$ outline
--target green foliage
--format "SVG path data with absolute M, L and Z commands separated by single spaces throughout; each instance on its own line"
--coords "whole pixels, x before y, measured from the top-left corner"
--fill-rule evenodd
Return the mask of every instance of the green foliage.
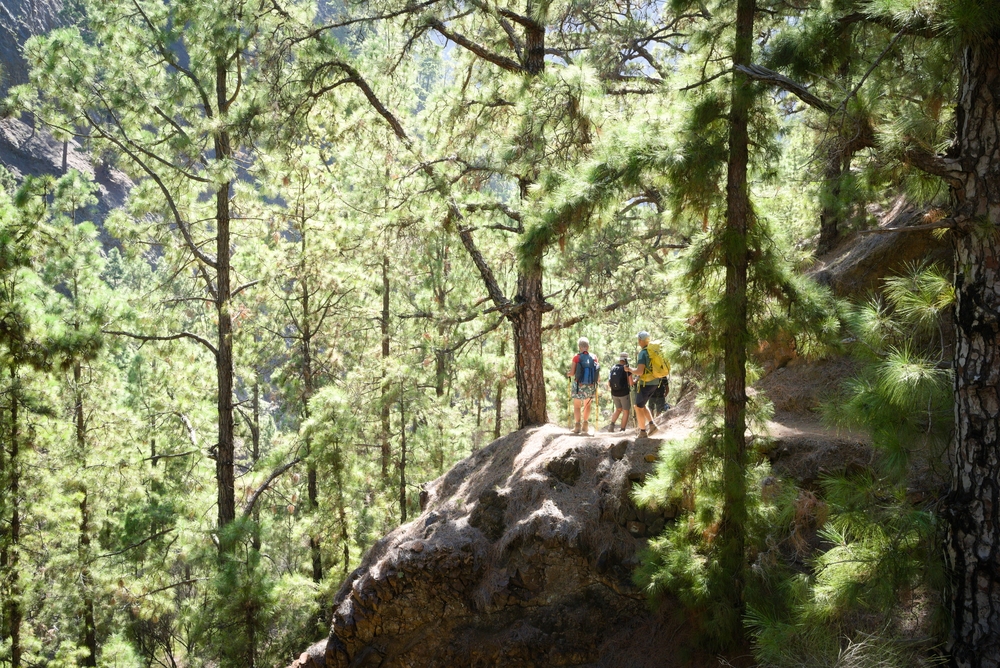
M 935 617 L 937 600 L 945 579 L 939 543 L 941 529 L 932 502 L 919 503 L 909 498 L 914 459 L 933 470 L 950 435 L 950 373 L 941 367 L 943 341 L 928 336 L 952 301 L 950 286 L 936 267 L 915 267 L 903 275 L 887 279 L 883 295 L 853 309 L 850 322 L 858 342 L 853 348 L 865 362 L 860 375 L 848 383 L 843 394 L 826 409 L 843 426 L 863 429 L 870 433 L 878 456 L 869 471 L 830 477 L 822 482 L 823 500 L 829 507 L 830 519 L 817 534 L 826 545 L 812 556 L 809 573 L 788 573 L 780 583 L 782 605 L 777 609 L 762 600 L 752 606 L 747 620 L 754 633 L 756 654 L 761 664 L 777 666 L 832 665 L 929 665 L 921 649 L 906 645 L 898 630 L 887 628 L 893 618 L 908 615 Z M 912 347 L 896 348 L 900 341 L 908 341 Z

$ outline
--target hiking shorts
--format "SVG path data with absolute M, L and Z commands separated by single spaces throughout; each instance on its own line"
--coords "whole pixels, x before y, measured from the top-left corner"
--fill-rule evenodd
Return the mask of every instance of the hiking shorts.
M 644 385 L 640 384 L 638 387 L 635 404 L 637 408 L 645 408 L 648 401 L 659 385 L 660 380 L 656 379 L 648 382 Z
M 581 384 L 574 380 L 572 382 L 571 395 L 574 400 L 586 400 L 595 398 L 596 394 L 596 384 Z
M 627 394 L 622 396 L 616 396 L 612 395 L 614 409 L 618 410 L 631 411 L 631 396 Z

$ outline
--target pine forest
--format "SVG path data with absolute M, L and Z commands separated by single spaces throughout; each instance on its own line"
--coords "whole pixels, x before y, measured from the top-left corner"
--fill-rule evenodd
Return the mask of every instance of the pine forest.
M 1000 2 L 993 0 L 156 0 L 0 0 L 0 668 L 433 667 L 535 667 L 1000 668 Z

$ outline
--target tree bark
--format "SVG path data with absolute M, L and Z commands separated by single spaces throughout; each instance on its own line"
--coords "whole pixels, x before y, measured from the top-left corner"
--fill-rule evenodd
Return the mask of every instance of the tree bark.
M 543 424 L 547 421 L 543 355 L 541 342 L 542 316 L 546 309 L 542 289 L 542 268 L 537 264 L 522 270 L 518 277 L 518 294 L 515 302 L 518 306 L 509 318 L 512 324 L 515 356 L 515 375 L 518 403 L 518 427 L 522 428 L 532 425 Z
M 84 630 L 83 637 L 84 645 L 90 653 L 82 660 L 84 666 L 97 667 L 97 647 L 92 575 L 88 565 L 90 560 L 90 548 L 88 494 L 86 484 L 82 483 L 82 497 L 79 505 L 81 516 L 78 544 L 78 550 L 81 568 L 81 575 Z M 77 448 L 81 471 L 81 476 L 86 467 L 86 424 L 82 386 L 82 370 L 80 362 L 76 361 L 73 366 L 73 373 L 75 393 L 74 410 Z
M 401 391 L 399 404 L 400 414 L 401 438 L 399 468 L 399 489 L 400 521 L 401 524 L 407 521 L 406 469 L 406 429 L 405 402 Z
M 381 478 L 384 483 L 389 483 L 389 465 L 391 454 L 389 442 L 390 418 L 390 408 L 388 400 L 389 388 L 389 380 L 386 374 L 386 368 L 389 362 L 390 347 L 389 332 L 390 303 L 389 296 L 389 260 L 388 255 L 384 253 L 382 265 L 382 309 L 380 321 L 381 332 L 382 375 L 381 398 Z
M 20 668 L 22 660 L 21 629 L 23 618 L 19 577 L 20 507 L 20 464 L 19 447 L 20 443 L 19 422 L 18 380 L 16 368 L 11 366 L 10 370 L 11 386 L 10 429 L 9 456 L 7 460 L 9 474 L 7 488 L 10 507 L 10 522 L 7 533 L 5 568 L 3 574 L 6 578 L 6 595 L 4 603 L 4 615 L 6 619 L 6 631 L 10 641 L 10 668 Z
M 235 519 L 234 438 L 233 401 L 233 350 L 230 230 L 230 199 L 231 182 L 227 181 L 216 190 L 216 306 L 218 322 L 217 366 L 217 382 L 218 438 L 216 464 L 218 516 L 218 526 L 221 530 Z M 217 107 L 220 113 L 226 113 L 228 102 L 227 82 L 228 72 L 225 58 L 219 57 L 216 62 L 216 85 Z M 217 161 L 231 158 L 232 150 L 229 133 L 223 130 L 217 133 L 215 140 L 215 152 Z
M 723 322 L 724 359 L 723 509 L 718 539 L 718 559 L 723 574 L 725 591 L 720 593 L 728 600 L 734 614 L 733 633 L 739 633 L 745 581 L 746 503 L 746 347 L 748 342 L 747 297 L 748 250 L 747 233 L 753 217 L 747 185 L 749 112 L 753 100 L 752 81 L 744 74 L 736 70 L 733 74 L 730 112 L 728 169 L 726 194 L 727 204 L 723 244 L 726 273 Z M 734 66 L 750 64 L 755 6 L 754 0 L 739 0 L 737 4 L 736 34 L 733 58 Z
M 824 200 L 820 214 L 820 233 L 816 251 L 816 256 L 822 256 L 834 248 L 839 237 L 840 229 L 843 217 L 843 208 L 839 200 L 841 191 L 841 180 L 850 165 L 850 157 L 845 155 L 840 145 L 839 138 L 831 138 L 824 171 Z
M 500 438 L 502 425 L 502 414 L 503 392 L 506 382 L 502 372 L 497 382 L 495 398 L 494 431 L 493 435 L 494 439 Z M 500 347 L 500 358 L 504 359 L 506 355 L 506 350 L 507 338 L 502 337 Z
M 252 464 L 255 468 L 260 456 L 260 426 L 259 379 L 255 377 L 253 392 L 253 397 L 251 435 L 251 444 L 252 446 L 251 457 Z M 251 540 L 252 548 L 259 552 L 262 547 L 259 510 L 256 506 L 252 512 L 253 522 L 253 527 Z
M 957 147 L 964 179 L 951 185 L 957 215 L 968 223 L 955 233 L 956 349 L 955 360 L 955 434 L 952 455 L 952 489 L 947 500 L 948 531 L 945 551 L 951 574 L 950 600 L 953 625 L 950 649 L 954 665 L 972 668 L 995 668 L 1000 665 L 1000 535 L 996 532 L 1000 522 L 1000 313 L 1000 147 L 1000 37 L 996 32 L 962 50 Z

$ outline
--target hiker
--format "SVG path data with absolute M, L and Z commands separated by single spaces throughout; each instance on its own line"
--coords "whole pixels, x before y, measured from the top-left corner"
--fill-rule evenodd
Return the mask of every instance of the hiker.
M 623 352 L 619 356 L 618 362 L 612 367 L 609 374 L 608 385 L 611 393 L 614 411 L 607 429 L 609 433 L 614 433 L 617 419 L 621 414 L 621 426 L 620 431 L 625 432 L 632 405 L 630 393 L 633 379 L 627 370 L 628 362 L 628 354 Z
M 670 405 L 666 403 L 666 398 L 669 393 L 669 378 L 661 378 L 659 385 L 650 398 L 649 405 L 653 418 L 670 409 Z
M 583 410 L 582 421 L 582 432 L 589 433 L 589 419 L 592 401 L 596 395 L 599 365 L 597 358 L 589 354 L 589 340 L 585 337 L 581 337 L 578 341 L 578 347 L 579 353 L 573 357 L 571 366 L 568 375 L 572 380 L 571 395 L 573 400 L 574 418 L 575 423 L 573 433 L 577 434 L 581 432 L 581 406 Z
M 641 330 L 637 335 L 638 343 L 641 349 L 637 361 L 637 368 L 627 368 L 629 373 L 634 374 L 637 378 L 637 391 L 635 406 L 640 439 L 655 432 L 658 428 L 652 420 L 652 416 L 646 405 L 649 400 L 660 384 L 662 379 L 669 376 L 669 365 L 662 356 L 660 343 L 650 341 L 650 333 Z

